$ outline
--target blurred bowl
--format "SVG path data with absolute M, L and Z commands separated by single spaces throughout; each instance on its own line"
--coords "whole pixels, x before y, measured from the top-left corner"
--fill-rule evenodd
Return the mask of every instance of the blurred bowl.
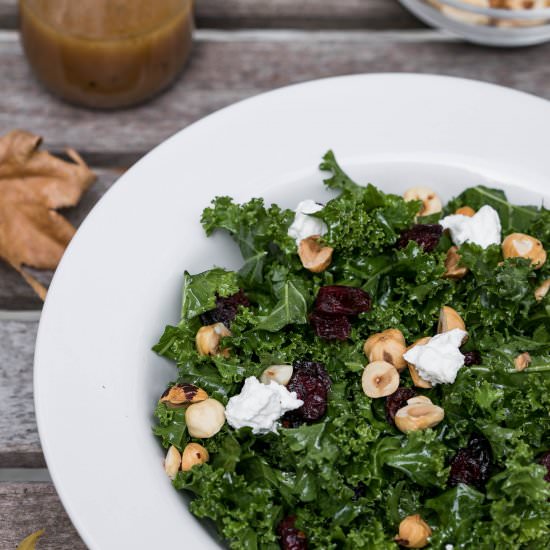
M 528 46 L 543 43 L 550 40 L 550 0 L 400 0 L 401 4 L 426 23 L 459 36 L 471 42 L 484 45 L 503 47 L 513 47 Z

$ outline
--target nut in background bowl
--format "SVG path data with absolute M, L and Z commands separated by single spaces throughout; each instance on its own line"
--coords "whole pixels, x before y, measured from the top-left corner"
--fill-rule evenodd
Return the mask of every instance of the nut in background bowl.
M 550 2 L 544 0 L 400 0 L 401 4 L 427 24 L 450 32 L 471 42 L 484 45 L 503 47 L 516 47 L 533 45 L 550 41 Z

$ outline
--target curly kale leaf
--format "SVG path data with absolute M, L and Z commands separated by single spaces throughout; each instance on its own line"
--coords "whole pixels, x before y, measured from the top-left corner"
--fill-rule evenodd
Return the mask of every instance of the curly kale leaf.
M 547 251 L 550 247 L 550 211 L 542 206 L 536 217 L 526 232 L 531 235 L 534 236 L 540 240 Z
M 283 210 L 276 205 L 266 208 L 262 199 L 255 198 L 242 205 L 235 204 L 230 197 L 217 197 L 212 203 L 212 207 L 205 209 L 202 215 L 201 222 L 207 235 L 211 235 L 215 230 L 223 230 L 228 231 L 240 248 L 244 263 L 240 271 L 240 275 L 249 286 L 257 286 L 262 284 L 264 280 L 264 271 L 271 262 L 285 259 L 290 263 L 297 262 L 294 241 L 287 235 L 287 231 L 294 217 L 294 213 L 289 210 Z
M 426 253 L 415 243 L 411 241 L 406 248 L 395 251 L 392 255 L 375 257 L 373 260 L 385 259 L 377 265 L 377 270 L 365 270 L 363 277 L 365 281 L 363 288 L 371 293 L 375 298 L 372 310 L 361 317 L 370 332 L 382 331 L 388 327 L 399 328 L 407 338 L 410 335 L 421 335 L 432 330 L 437 321 L 442 303 L 450 303 L 457 288 L 448 280 L 441 277 L 444 272 L 444 255 L 439 253 L 431 254 Z M 360 275 L 362 268 L 358 262 L 354 267 L 356 275 Z M 364 261 L 362 265 L 369 266 Z
M 444 487 L 448 476 L 448 469 L 445 465 L 445 459 L 448 453 L 446 446 L 437 438 L 437 433 L 430 430 L 409 433 L 406 438 L 398 437 L 381 439 L 376 451 L 382 455 L 383 464 L 402 472 L 417 484 L 424 487 Z
M 477 338 L 479 333 L 501 333 L 515 331 L 520 334 L 526 330 L 530 332 L 529 325 L 533 323 L 533 312 L 537 304 L 534 294 L 537 283 L 533 268 L 529 261 L 519 258 L 514 258 L 503 261 L 499 246 L 493 245 L 485 249 L 471 243 L 467 243 L 460 246 L 461 263 L 470 270 L 455 294 L 455 303 L 460 304 L 457 308 L 463 316 L 471 336 Z M 550 322 L 546 312 L 540 311 L 539 322 Z
M 436 548 L 442 548 L 447 544 L 452 544 L 455 549 L 479 548 L 479 536 L 471 529 L 478 521 L 483 512 L 483 507 L 485 499 L 484 495 L 472 487 L 460 484 L 434 498 L 428 499 L 424 505 L 429 509 L 434 510 L 438 517 L 438 527 L 431 538 L 432 545 Z
M 185 409 L 170 409 L 163 403 L 158 403 L 154 413 L 157 419 L 157 425 L 153 428 L 153 433 L 157 436 L 161 438 L 162 444 L 165 448 L 173 445 L 181 451 L 185 445 L 184 444 L 186 438 L 187 430 L 185 422 Z
M 275 332 L 289 324 L 305 324 L 308 322 L 307 315 L 309 302 L 311 301 L 308 286 L 300 278 L 292 278 L 285 281 L 275 289 L 278 300 L 271 311 L 258 319 L 257 329 Z
M 187 472 L 179 472 L 174 481 L 174 486 L 178 489 L 185 489 L 196 495 L 189 505 L 191 510 L 198 518 L 209 518 L 215 522 L 220 532 L 233 549 L 257 550 L 259 548 L 277 548 L 277 539 L 275 533 L 275 526 L 282 516 L 282 507 L 277 501 L 274 491 L 266 480 L 252 481 L 237 473 L 214 468 L 204 463 L 200 468 L 196 467 Z
M 181 317 L 184 322 L 204 312 L 214 308 L 216 304 L 216 296 L 226 297 L 239 292 L 239 285 L 237 273 L 219 268 L 215 268 L 195 275 L 190 275 L 186 270 L 184 273 L 184 278 L 182 294 L 182 306 Z
M 527 466 L 509 462 L 505 470 L 491 479 L 487 488 L 487 496 L 490 503 L 491 530 L 490 539 L 497 549 L 502 547 L 517 548 L 542 548 L 548 546 L 548 535 L 550 527 L 550 484 L 542 478 L 546 473 L 546 468 L 535 464 L 531 464 Z
M 236 388 L 236 384 L 246 377 L 246 372 L 236 358 L 226 358 L 222 356 L 208 357 L 200 356 L 196 350 L 195 341 L 195 336 L 200 324 L 196 318 L 189 323 L 181 323 L 179 327 L 167 326 L 159 341 L 152 349 L 158 354 L 176 361 L 179 370 L 178 383 L 192 383 L 204 389 L 212 396 L 225 403 L 234 392 Z
M 332 176 L 324 181 L 329 188 L 342 190 L 340 195 L 328 202 L 318 216 L 324 220 L 328 228 L 325 238 L 328 244 L 342 253 L 349 253 L 353 256 L 354 251 L 360 251 L 363 256 L 373 255 L 396 242 L 400 232 L 412 224 L 421 204 L 417 201 L 406 202 L 403 198 L 396 195 L 383 193 L 372 185 L 362 186 L 355 183 L 346 175 L 337 162 L 332 152 L 327 152 L 320 169 L 332 172 Z

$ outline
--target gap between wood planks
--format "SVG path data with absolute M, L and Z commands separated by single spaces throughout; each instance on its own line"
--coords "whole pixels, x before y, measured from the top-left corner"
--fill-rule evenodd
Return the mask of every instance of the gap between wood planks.
M 41 313 L 41 310 L 24 310 L 20 311 L 14 310 L 0 310 L 0 322 L 5 321 L 9 321 L 30 322 L 39 321 Z
M 52 482 L 51 476 L 46 468 L 0 468 L 0 483 L 7 482 L 7 483 L 20 482 Z
M 199 42 L 285 42 L 289 41 L 298 42 L 366 42 L 370 41 L 413 42 L 447 42 L 460 40 L 449 33 L 443 31 L 428 29 L 396 30 L 305 30 L 283 29 L 248 29 L 240 30 L 199 29 L 195 31 L 194 39 Z M 15 30 L 0 30 L 0 42 L 6 43 L 19 41 L 19 32 Z

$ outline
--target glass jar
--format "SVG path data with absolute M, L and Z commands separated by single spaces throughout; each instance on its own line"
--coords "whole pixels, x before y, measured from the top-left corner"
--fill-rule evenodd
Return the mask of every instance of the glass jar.
M 94 108 L 112 108 L 129 106 L 144 101 L 168 86 L 184 66 L 191 50 L 193 25 L 193 0 L 20 0 L 21 36 L 26 55 L 37 76 L 49 90 L 70 102 Z

